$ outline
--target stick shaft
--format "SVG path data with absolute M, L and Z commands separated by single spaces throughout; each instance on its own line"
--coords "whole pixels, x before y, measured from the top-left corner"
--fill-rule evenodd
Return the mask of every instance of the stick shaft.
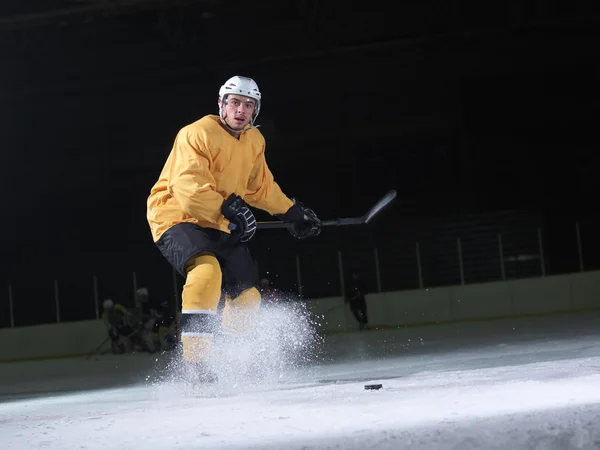
M 390 190 L 363 216 L 354 218 L 341 218 L 323 221 L 322 220 L 321 226 L 334 226 L 355 225 L 366 224 L 384 208 L 396 198 L 396 190 Z M 268 221 L 266 222 L 257 222 L 257 229 L 264 229 L 287 228 L 292 224 L 281 221 Z
M 321 226 L 333 226 L 356 225 L 365 223 L 364 218 L 339 218 L 330 220 L 322 221 Z M 257 229 L 267 229 L 286 228 L 292 225 L 291 223 L 287 223 L 280 221 L 269 221 L 265 222 L 257 222 Z

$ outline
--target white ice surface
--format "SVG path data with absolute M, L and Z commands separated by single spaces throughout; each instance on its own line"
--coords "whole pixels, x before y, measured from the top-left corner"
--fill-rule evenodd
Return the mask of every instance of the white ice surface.
M 127 449 L 131 450 L 178 449 L 488 449 L 600 449 L 600 315 L 589 314 L 385 330 L 374 330 L 327 336 L 321 361 L 311 367 L 284 371 L 280 382 L 258 387 L 247 385 L 191 390 L 177 382 L 153 383 L 145 379 L 155 373 L 155 358 L 142 354 L 19 363 L 0 365 L 0 449 Z M 366 391 L 365 383 L 383 383 L 383 390 Z

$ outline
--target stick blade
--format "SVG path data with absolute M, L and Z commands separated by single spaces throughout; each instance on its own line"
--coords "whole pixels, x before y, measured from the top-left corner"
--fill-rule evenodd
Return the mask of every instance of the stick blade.
M 396 198 L 397 194 L 396 190 L 390 190 L 370 209 L 364 217 L 364 223 L 369 223 L 369 221 L 386 207 Z

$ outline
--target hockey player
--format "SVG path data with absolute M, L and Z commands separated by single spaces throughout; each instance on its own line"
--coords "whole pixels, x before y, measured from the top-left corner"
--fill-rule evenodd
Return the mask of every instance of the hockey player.
M 109 298 L 104 300 L 103 307 L 102 319 L 107 329 L 111 342 L 111 349 L 113 353 L 123 353 L 130 350 L 132 346 L 130 343 L 130 336 L 133 335 L 134 331 L 130 324 L 130 315 L 126 308 L 120 304 L 114 304 L 113 300 Z
M 109 336 L 111 339 L 111 348 L 113 353 L 127 353 L 133 350 L 137 344 L 144 350 L 152 353 L 156 350 L 148 333 L 141 329 L 135 317 L 121 304 L 116 304 L 110 299 L 106 299 L 103 303 L 104 310 L 102 316 L 103 321 L 107 327 Z
M 351 278 L 347 288 L 346 300 L 349 304 L 350 310 L 357 321 L 361 330 L 368 329 L 368 319 L 366 297 L 367 291 L 365 282 L 356 270 L 351 271 Z
M 180 129 L 162 171 L 147 200 L 147 218 L 154 241 L 164 257 L 186 279 L 182 294 L 181 339 L 184 362 L 196 369 L 201 381 L 218 381 L 205 364 L 210 359 L 214 333 L 220 325 L 224 333 L 240 335 L 251 331 L 261 302 L 257 272 L 247 244 L 256 232 L 256 220 L 248 205 L 264 210 L 290 224 L 289 231 L 296 239 L 319 235 L 322 224 L 313 211 L 286 196 L 274 179 L 265 159 L 265 139 L 254 124 L 261 108 L 261 94 L 255 80 L 242 76 L 233 76 L 220 87 L 218 99 L 218 115 L 208 115 Z M 217 310 L 222 293 L 226 301 L 221 318 L 217 318 Z

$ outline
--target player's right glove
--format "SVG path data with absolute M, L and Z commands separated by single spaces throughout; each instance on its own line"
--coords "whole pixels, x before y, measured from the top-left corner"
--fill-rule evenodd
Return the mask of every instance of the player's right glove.
M 301 239 L 319 235 L 321 231 L 321 221 L 317 216 L 313 210 L 305 207 L 302 203 L 295 201 L 294 203 L 284 215 L 280 216 L 284 222 L 293 224 L 288 228 L 291 235 L 296 238 Z
M 245 242 L 249 241 L 255 234 L 257 226 L 255 218 L 253 214 L 242 199 L 242 198 L 232 193 L 224 202 L 221 209 L 223 215 L 230 223 L 231 237 L 234 242 L 240 241 Z

